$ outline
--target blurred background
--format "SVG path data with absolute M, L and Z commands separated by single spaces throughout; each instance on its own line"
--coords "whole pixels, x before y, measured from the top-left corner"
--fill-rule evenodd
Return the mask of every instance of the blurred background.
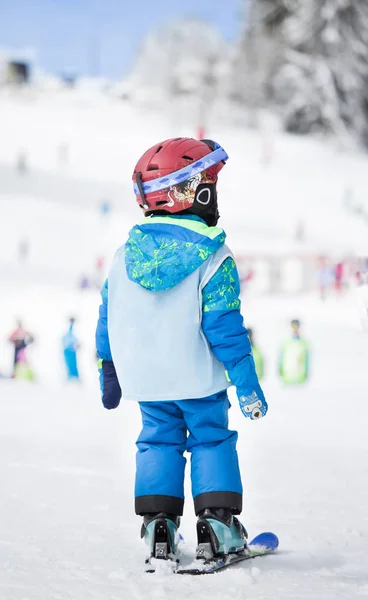
M 2 423 L 9 422 L 10 449 L 24 463 L 19 440 L 22 434 L 28 453 L 36 430 L 46 453 L 70 441 L 74 455 L 56 453 L 56 462 L 84 465 L 78 476 L 86 483 L 93 468 L 117 478 L 117 472 L 130 469 L 108 454 L 107 448 L 120 449 L 121 421 L 114 427 L 110 413 L 101 417 L 94 339 L 100 292 L 116 248 L 123 244 L 130 228 L 142 218 L 133 195 L 131 177 L 134 165 L 144 151 L 159 140 L 179 136 L 216 139 L 231 157 L 219 178 L 220 223 L 236 256 L 242 283 L 242 310 L 246 325 L 251 328 L 259 372 L 270 406 L 269 416 L 245 438 L 243 450 L 258 448 L 259 470 L 249 467 L 247 477 L 257 501 L 249 510 L 255 524 L 263 508 L 271 518 L 270 526 L 281 526 L 285 509 L 276 491 L 261 495 L 262 480 L 274 475 L 295 525 L 301 517 L 291 479 L 323 517 L 326 528 L 333 525 L 337 534 L 343 520 L 359 515 L 359 506 L 345 513 L 346 496 L 338 509 L 332 510 L 326 499 L 341 495 L 341 480 L 348 480 L 352 496 L 362 499 L 367 492 L 355 486 L 366 477 L 367 377 L 368 340 L 362 326 L 368 311 L 362 295 L 368 264 L 368 0 L 166 0 L 126 2 L 119 0 L 16 0 L 0 2 L 0 380 Z M 90 454 L 74 449 L 76 431 Z M 42 463 L 40 446 L 32 464 L 41 463 L 46 473 L 51 463 Z M 358 558 L 360 537 L 352 539 L 352 556 Z M 347 545 L 356 525 L 349 522 L 344 532 Z M 298 547 L 298 536 L 284 534 L 284 541 Z M 300 463 L 312 483 L 309 489 L 300 473 Z M 90 498 L 82 495 L 79 518 Z M 126 455 L 133 464 L 134 438 Z M 310 535 L 310 551 L 319 554 Z M 118 499 L 111 512 L 118 519 Z M 109 505 L 109 499 L 101 498 L 101 506 Z M 27 430 L 27 418 L 34 429 Z
M 0 280 L 3 291 L 0 330 L 0 369 L 4 376 L 11 374 L 13 353 L 9 335 L 17 329 L 16 320 L 35 339 L 29 352 L 37 379 L 61 377 L 62 357 L 60 337 L 68 331 L 71 317 L 79 334 L 84 380 L 93 377 L 93 334 L 97 297 L 115 249 L 122 244 L 131 225 L 140 217 L 132 194 L 131 175 L 136 159 L 155 141 L 178 135 L 216 138 L 231 156 L 220 182 L 222 222 L 237 257 L 242 278 L 245 321 L 259 330 L 259 338 L 268 327 L 252 310 L 253 302 L 285 306 L 285 318 L 276 337 L 282 338 L 291 319 L 304 317 L 307 305 L 324 320 L 334 313 L 360 327 L 356 305 L 349 305 L 349 291 L 359 282 L 368 257 L 368 206 L 366 197 L 368 128 L 368 12 L 365 1 L 230 0 L 227 4 L 205 0 L 142 2 L 140 12 L 117 1 L 88 0 L 58 3 L 45 0 L 16 0 L 0 4 Z M 265 352 L 274 345 L 268 373 L 275 374 L 277 340 L 264 339 Z

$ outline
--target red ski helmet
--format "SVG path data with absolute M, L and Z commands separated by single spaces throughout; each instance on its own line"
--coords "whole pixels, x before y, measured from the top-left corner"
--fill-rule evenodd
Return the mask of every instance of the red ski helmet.
M 221 146 L 212 140 L 196 140 L 192 138 L 172 138 L 155 145 L 145 152 L 136 164 L 133 175 L 134 189 L 138 205 L 142 208 L 146 216 L 157 212 L 166 213 L 192 212 L 202 217 L 207 212 L 217 212 L 217 203 L 216 186 L 218 174 L 229 157 Z

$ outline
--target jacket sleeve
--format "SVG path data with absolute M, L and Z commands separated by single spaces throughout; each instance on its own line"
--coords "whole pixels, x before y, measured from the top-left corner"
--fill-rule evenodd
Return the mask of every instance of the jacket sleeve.
M 96 347 L 98 359 L 98 364 L 100 383 L 100 387 L 102 395 L 102 401 L 105 408 L 110 409 L 116 408 L 119 405 L 121 397 L 121 388 L 116 373 L 114 364 L 112 358 L 108 333 L 108 283 L 107 279 L 101 291 L 102 303 L 99 309 L 99 317 L 96 332 Z
M 243 324 L 243 318 L 240 311 L 240 286 L 238 273 L 233 257 L 228 257 L 220 266 L 202 291 L 202 329 L 217 359 L 224 364 L 230 380 L 237 388 L 238 396 L 243 394 L 243 390 L 258 390 L 259 384 L 255 369 L 251 346 L 247 330 Z

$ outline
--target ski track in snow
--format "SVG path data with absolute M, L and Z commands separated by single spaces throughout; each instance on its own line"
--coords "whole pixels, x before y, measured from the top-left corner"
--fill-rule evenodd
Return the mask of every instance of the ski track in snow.
M 117 411 L 107 412 L 101 406 L 93 349 L 95 324 L 99 300 L 97 290 L 81 294 L 75 290 L 76 279 L 101 251 L 110 258 L 132 224 L 135 215 L 119 214 L 102 222 L 95 209 L 110 169 L 118 172 L 118 152 L 127 153 L 125 142 L 113 145 L 114 163 L 104 163 L 92 212 L 87 209 L 89 188 L 83 202 L 62 201 L 65 180 L 47 201 L 47 176 L 31 182 L 26 197 L 23 188 L 14 190 L 8 167 L 2 169 L 0 240 L 0 368 L 8 370 L 12 352 L 5 341 L 13 317 L 21 315 L 37 339 L 29 354 L 39 380 L 34 384 L 0 380 L 0 600 L 160 600 L 168 598 L 214 600 L 348 600 L 368 597 L 368 574 L 366 552 L 368 541 L 368 429 L 367 384 L 368 339 L 359 325 L 352 296 L 338 302 L 332 297 L 321 305 L 313 295 L 263 296 L 246 295 L 242 302 L 246 323 L 254 327 L 266 358 L 267 377 L 264 386 L 270 409 L 265 420 L 248 423 L 240 413 L 232 390 L 231 425 L 239 430 L 238 447 L 244 486 L 243 521 L 251 537 L 263 530 L 273 530 L 280 538 L 279 553 L 243 564 L 216 575 L 182 578 L 163 571 L 153 575 L 143 574 L 146 548 L 139 538 L 141 519 L 134 515 L 135 440 L 140 428 L 138 409 L 134 403 L 122 403 Z M 276 378 L 277 352 L 291 318 L 299 316 L 312 347 L 311 380 L 305 387 L 283 388 Z M 44 146 L 37 146 L 38 123 L 44 107 L 39 99 L 32 120 L 25 106 L 14 108 L 4 129 L 5 143 L 0 145 L 0 156 L 5 157 L 8 142 L 13 153 L 25 139 L 9 136 L 17 114 L 22 128 L 31 136 L 37 164 L 51 169 L 52 125 L 61 129 L 69 114 L 56 106 L 45 115 L 49 128 L 42 132 Z M 59 340 L 69 314 L 76 314 L 81 341 L 82 385 L 65 385 Z M 186 506 L 181 528 L 185 541 L 182 546 L 183 561 L 192 561 L 195 542 L 195 521 L 191 500 L 188 462 L 186 486 Z M 16 239 L 29 231 L 32 243 L 28 268 L 16 263 Z M 244 235 L 228 206 L 225 211 L 230 245 L 242 246 Z M 309 172 L 320 173 L 314 144 L 300 141 L 300 156 L 308 157 Z M 75 132 L 77 166 L 84 177 L 92 151 L 85 156 L 87 141 L 82 144 Z M 280 163 L 288 161 L 288 143 L 280 138 Z M 361 161 L 346 162 L 351 178 L 361 170 Z M 246 143 L 228 133 L 234 149 L 246 151 Z M 148 144 L 142 126 L 134 148 Z M 260 213 L 264 208 L 267 185 L 261 189 Z M 106 129 L 103 148 L 109 147 L 111 130 Z M 231 171 L 224 186 L 231 194 Z M 282 217 L 275 224 L 281 233 L 285 225 Z M 125 136 L 137 135 L 133 124 Z M 110 118 L 115 127 L 116 107 Z M 150 136 L 156 139 L 157 131 L 150 129 Z M 58 125 L 58 109 L 63 118 Z

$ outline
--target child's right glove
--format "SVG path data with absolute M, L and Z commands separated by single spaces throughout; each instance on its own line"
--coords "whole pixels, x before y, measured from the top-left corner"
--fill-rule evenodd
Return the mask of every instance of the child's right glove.
M 240 407 L 245 417 L 255 420 L 259 419 L 265 416 L 268 410 L 268 406 L 264 396 L 263 392 L 259 383 L 255 368 L 254 360 L 252 355 L 248 355 L 234 367 L 228 371 L 229 377 L 232 383 L 236 388 Z

